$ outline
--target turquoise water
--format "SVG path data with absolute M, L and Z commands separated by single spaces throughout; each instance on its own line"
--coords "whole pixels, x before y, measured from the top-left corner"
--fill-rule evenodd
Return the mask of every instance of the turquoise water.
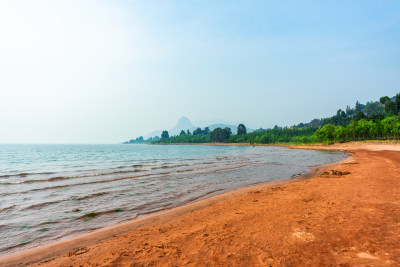
M 0 255 L 8 254 L 16 251 L 67 238 L 124 221 L 189 203 L 238 188 L 267 182 L 296 177 L 309 172 L 312 167 L 342 160 L 347 156 L 343 153 L 306 150 L 291 150 L 280 147 L 212 146 L 122 145 L 0 145 L 0 239 Z

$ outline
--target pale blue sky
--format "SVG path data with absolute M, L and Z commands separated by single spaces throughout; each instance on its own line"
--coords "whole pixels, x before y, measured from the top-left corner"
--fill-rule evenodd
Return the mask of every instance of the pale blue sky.
M 333 115 L 337 109 L 378 98 L 383 95 L 391 96 L 400 91 L 400 1 L 394 1 L 19 1 L 0 1 L 0 143 L 115 143 L 146 134 L 157 129 L 171 129 L 181 116 L 186 116 L 194 122 L 214 121 L 219 118 L 227 121 L 242 122 L 253 128 L 291 125 Z

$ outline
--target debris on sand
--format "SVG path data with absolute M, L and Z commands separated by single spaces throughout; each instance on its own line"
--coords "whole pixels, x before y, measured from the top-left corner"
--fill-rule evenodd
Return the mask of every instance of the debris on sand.
M 326 171 L 321 175 L 327 175 L 342 176 L 350 174 L 350 172 L 344 171 L 339 171 L 335 170 L 331 169 L 333 170 Z

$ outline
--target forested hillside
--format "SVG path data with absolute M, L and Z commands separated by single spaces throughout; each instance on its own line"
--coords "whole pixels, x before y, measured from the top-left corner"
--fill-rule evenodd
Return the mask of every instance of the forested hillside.
M 373 139 L 399 139 L 400 135 L 400 120 L 399 116 L 400 106 L 400 93 L 393 97 L 383 96 L 378 101 L 361 104 L 357 101 L 353 108 L 348 106 L 345 110 L 339 109 L 334 116 L 327 118 L 315 119 L 307 123 L 302 123 L 289 127 L 282 127 L 276 126 L 271 129 L 261 129 L 247 134 L 246 128 L 243 124 L 239 124 L 237 134 L 232 135 L 231 128 L 217 128 L 210 132 L 208 128 L 203 130 L 199 128 L 192 132 L 182 130 L 179 136 L 169 136 L 167 131 L 163 131 L 162 138 L 151 143 L 205 143 L 213 142 L 230 143 L 270 144 L 271 143 L 285 143 L 289 142 L 298 143 L 307 143 L 360 140 Z

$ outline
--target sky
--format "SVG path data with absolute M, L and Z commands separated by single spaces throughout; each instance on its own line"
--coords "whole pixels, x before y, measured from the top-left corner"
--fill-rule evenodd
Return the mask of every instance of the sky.
M 393 96 L 400 91 L 400 1 L 311 1 L 167 1 L 97 1 L 85 0 L 33 1 L 1 0 L 0 5 L 0 143 L 119 143 L 156 130 L 172 129 L 181 116 L 186 116 L 196 125 L 204 127 L 207 122 L 221 121 L 243 123 L 250 128 L 288 126 L 318 118 L 333 116 L 339 108 L 375 100 L 384 95 Z

